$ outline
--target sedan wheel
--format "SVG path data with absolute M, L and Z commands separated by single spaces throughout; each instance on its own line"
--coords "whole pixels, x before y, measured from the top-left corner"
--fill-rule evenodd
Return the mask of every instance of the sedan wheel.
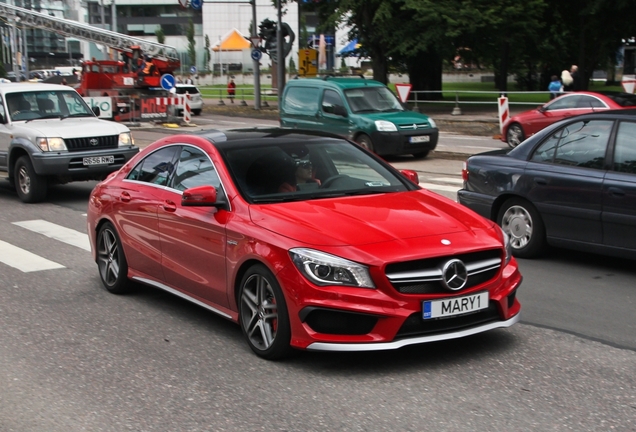
M 514 124 L 510 125 L 507 131 L 507 137 L 506 135 L 508 145 L 513 148 L 519 145 L 525 139 L 523 130 L 520 124 L 516 123 L 512 123 Z
M 242 280 L 239 296 L 240 301 L 239 312 L 240 316 L 239 320 L 244 335 L 251 349 L 259 356 L 270 360 L 282 358 L 290 352 L 290 328 L 286 304 L 279 285 L 275 278 L 268 269 L 261 265 L 255 265 L 248 270 Z
M 498 222 L 504 231 L 509 235 L 512 249 L 513 255 L 517 257 L 529 258 L 538 255 L 544 247 L 545 241 L 545 231 L 543 223 L 540 216 L 534 207 L 528 202 L 524 200 L 516 198 L 512 198 L 505 202 L 500 211 L 498 217 Z
M 109 223 L 105 223 L 99 230 L 97 240 L 97 261 L 100 277 L 103 284 L 108 291 L 115 294 L 123 294 L 129 290 L 130 282 L 127 277 L 128 267 L 126 258 L 124 254 L 122 245 L 120 240 L 113 225 Z

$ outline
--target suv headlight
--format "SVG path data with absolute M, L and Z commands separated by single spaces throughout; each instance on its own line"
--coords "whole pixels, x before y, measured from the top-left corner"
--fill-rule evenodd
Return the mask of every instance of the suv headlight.
M 383 120 L 376 120 L 375 123 L 376 129 L 380 132 L 393 132 L 397 131 L 397 128 L 395 124 L 391 122 Z
M 36 138 L 36 142 L 40 149 L 45 152 L 52 151 L 50 152 L 57 151 L 68 151 L 64 141 L 61 137 L 48 138 L 42 137 L 38 137 L 40 138 Z
M 365 288 L 376 288 L 369 274 L 368 267 L 339 257 L 315 250 L 303 248 L 296 248 L 289 251 L 292 260 L 301 273 L 314 283 L 321 286 L 332 285 L 341 285 Z
M 134 145 L 134 138 L 133 140 L 132 135 L 129 131 L 125 133 L 120 133 L 119 135 L 118 142 L 118 146 L 129 146 Z

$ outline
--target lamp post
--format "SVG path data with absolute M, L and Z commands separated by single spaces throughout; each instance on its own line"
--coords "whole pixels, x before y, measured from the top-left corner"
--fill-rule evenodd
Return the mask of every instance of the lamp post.
M 277 84 L 278 102 L 280 107 L 281 103 L 282 93 L 284 88 L 285 82 L 285 57 L 283 44 L 282 21 L 281 0 L 276 0 L 277 14 L 277 31 L 276 35 L 277 39 L 277 56 Z

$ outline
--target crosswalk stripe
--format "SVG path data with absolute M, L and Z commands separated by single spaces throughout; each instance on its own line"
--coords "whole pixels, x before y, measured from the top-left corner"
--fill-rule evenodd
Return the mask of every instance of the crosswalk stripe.
M 87 234 L 76 231 L 44 220 L 33 220 L 29 221 L 12 222 L 13 224 L 48 237 L 85 250 L 90 251 L 90 242 Z
M 430 183 L 419 183 L 419 187 L 420 186 L 427 189 L 433 190 L 437 190 L 449 192 L 457 192 L 459 188 L 456 186 L 452 186 L 442 185 Z
M 0 261 L 7 265 L 15 268 L 24 272 L 32 272 L 44 270 L 65 268 L 64 266 L 55 262 L 46 259 L 20 248 L 0 240 Z

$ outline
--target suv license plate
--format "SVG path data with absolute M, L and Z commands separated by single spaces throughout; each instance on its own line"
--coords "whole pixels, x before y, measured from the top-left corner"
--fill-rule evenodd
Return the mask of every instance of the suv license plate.
M 423 135 L 425 136 L 413 136 L 409 138 L 410 143 L 417 143 L 424 142 L 428 142 L 430 141 L 430 137 L 427 135 Z
M 467 296 L 430 301 L 425 301 L 422 303 L 423 309 L 422 319 L 443 318 L 474 312 L 488 308 L 489 296 L 488 291 Z
M 87 157 L 83 158 L 83 165 L 86 166 L 97 165 L 110 164 L 114 163 L 114 156 L 100 156 L 98 157 Z

